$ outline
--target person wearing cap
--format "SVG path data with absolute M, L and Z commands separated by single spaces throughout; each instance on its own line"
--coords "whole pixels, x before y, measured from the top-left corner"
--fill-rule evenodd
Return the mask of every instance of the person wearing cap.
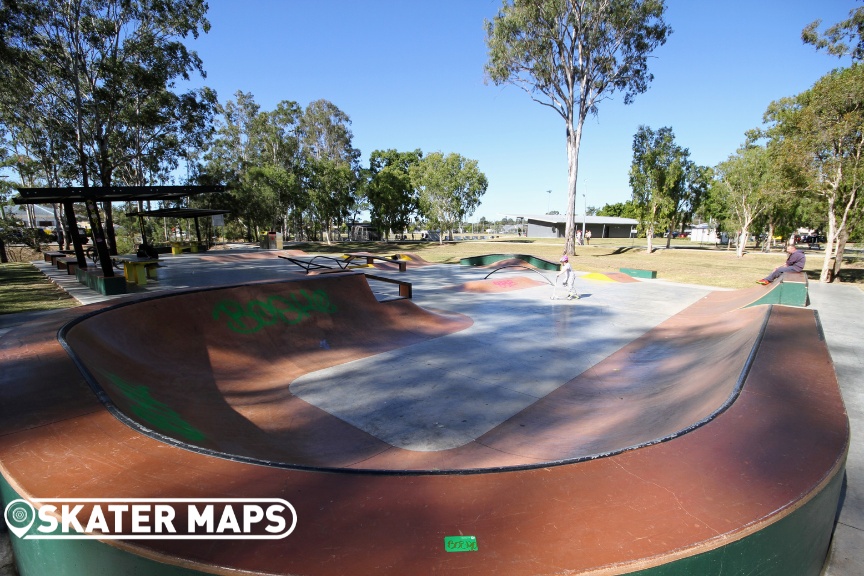
M 561 269 L 556 276 L 556 285 L 559 277 L 563 274 L 564 276 L 564 286 L 569 286 L 569 289 L 567 297 L 568 300 L 573 299 L 579 299 L 580 297 L 578 293 L 576 293 L 575 286 L 575 276 L 573 275 L 571 266 L 569 263 L 569 257 L 565 254 L 558 260 L 561 264 Z
M 785 265 L 777 268 L 766 277 L 757 281 L 758 284 L 767 285 L 778 279 L 783 272 L 801 272 L 805 266 L 806 256 L 796 245 L 791 243 L 786 245 L 786 251 L 788 255 Z

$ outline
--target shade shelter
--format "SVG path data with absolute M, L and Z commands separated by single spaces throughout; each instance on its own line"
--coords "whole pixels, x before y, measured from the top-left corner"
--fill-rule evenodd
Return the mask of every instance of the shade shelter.
M 29 204 L 62 203 L 66 214 L 67 223 L 79 268 L 83 269 L 87 267 L 82 244 L 77 229 L 77 223 L 74 213 L 74 202 L 84 202 L 86 206 L 96 249 L 104 275 L 111 278 L 114 274 L 105 239 L 102 222 L 95 202 L 147 201 L 160 200 L 179 200 L 192 195 L 225 191 L 225 187 L 220 185 L 202 186 L 187 186 L 125 186 L 91 187 L 35 188 L 18 188 L 19 196 L 13 199 L 14 204 Z
M 144 211 L 134 211 L 126 213 L 127 216 L 137 216 L 139 219 L 142 237 L 142 242 L 146 251 L 149 246 L 146 235 L 146 230 L 143 223 L 145 217 L 168 217 L 175 218 L 194 219 L 197 242 L 202 243 L 199 222 L 199 217 L 209 217 L 220 215 L 228 214 L 230 210 L 214 209 L 184 208 L 165 208 L 156 210 Z

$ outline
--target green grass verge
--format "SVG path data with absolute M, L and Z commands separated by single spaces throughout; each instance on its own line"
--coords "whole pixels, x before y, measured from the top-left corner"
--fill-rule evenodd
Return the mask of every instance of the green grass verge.
M 9 263 L 0 265 L 0 314 L 67 308 L 78 305 L 78 302 L 49 280 L 36 267 L 28 263 Z

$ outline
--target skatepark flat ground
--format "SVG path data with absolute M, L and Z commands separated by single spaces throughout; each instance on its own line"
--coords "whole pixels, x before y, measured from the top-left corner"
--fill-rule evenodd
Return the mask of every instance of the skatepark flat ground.
M 560 371 L 559 362 L 582 358 L 586 366 L 573 366 L 574 375 L 711 292 L 712 288 L 671 283 L 660 280 L 643 281 L 636 288 L 630 283 L 624 298 L 623 285 L 604 284 L 601 289 L 589 281 L 580 281 L 581 301 L 538 300 L 530 315 L 522 305 L 510 315 L 498 304 L 496 315 L 483 314 L 484 300 L 471 301 L 452 288 L 483 277 L 489 271 L 453 265 L 434 265 L 408 269 L 408 273 L 376 270 L 372 272 L 413 283 L 414 301 L 422 307 L 459 312 L 484 319 L 467 330 L 463 337 L 476 343 L 499 334 L 499 346 L 512 346 L 513 356 L 504 359 L 472 358 L 454 368 L 456 374 L 500 379 L 487 373 L 490 365 L 517 384 L 528 377 L 543 384 L 544 372 Z M 864 293 L 852 286 L 810 284 L 811 306 L 818 311 L 846 405 L 853 434 L 847 464 L 847 482 L 825 574 L 832 576 L 864 574 L 864 446 L 856 440 L 864 425 L 864 360 L 861 356 L 859 319 L 864 317 Z M 293 277 L 298 268 L 276 258 L 237 259 L 233 261 L 213 261 L 200 254 L 163 258 L 158 281 L 150 283 L 139 292 L 151 292 Z M 456 421 L 442 426 L 450 435 L 403 425 L 379 432 L 390 441 L 418 449 L 454 446 L 481 433 L 483 429 L 460 429 Z M 563 331 L 574 332 L 573 340 L 560 343 L 560 350 L 544 358 L 515 359 L 516 354 L 530 354 L 530 342 L 550 336 L 537 331 L 550 323 L 532 324 L 531 315 L 554 315 Z M 322 397 L 314 376 L 298 384 L 298 395 L 308 395 L 310 402 L 332 403 L 324 408 L 335 413 L 350 408 L 340 396 Z M 37 264 L 84 304 L 106 299 L 45 264 Z M 452 415 L 449 403 L 431 405 L 427 420 L 440 423 Z M 32 313 L 0 317 L 0 334 L 33 317 Z M 388 285 L 371 283 L 379 298 L 393 297 L 395 289 Z M 357 379 L 372 394 L 376 383 L 373 370 Z M 495 274 L 502 278 L 527 275 L 542 279 L 524 270 Z M 539 293 L 552 293 L 552 286 L 547 284 L 527 289 Z M 508 417 L 506 413 L 491 415 L 487 427 Z M 318 380 L 340 375 L 338 366 L 330 373 L 317 373 Z M 502 295 L 502 300 L 522 298 L 518 292 Z M 444 352 L 457 357 L 461 348 Z

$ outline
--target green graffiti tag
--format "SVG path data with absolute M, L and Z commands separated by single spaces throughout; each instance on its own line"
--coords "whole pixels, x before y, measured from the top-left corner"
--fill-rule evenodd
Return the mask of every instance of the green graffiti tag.
M 447 552 L 470 552 L 478 550 L 477 540 L 475 536 L 449 536 L 444 538 L 445 550 Z
M 173 437 L 179 436 L 191 442 L 206 440 L 205 434 L 187 422 L 176 412 L 168 406 L 152 396 L 147 386 L 128 383 L 115 374 L 103 373 L 111 382 L 126 398 L 129 402 L 129 409 L 143 423 L 157 431 Z
M 267 326 L 271 326 L 280 322 L 290 325 L 298 324 L 315 312 L 329 314 L 337 311 L 336 306 L 330 302 L 327 293 L 320 289 L 312 292 L 301 290 L 288 296 L 275 295 L 270 297 L 265 301 L 259 300 L 253 300 L 244 304 L 239 302 L 226 300 L 218 302 L 213 309 L 213 320 L 219 320 L 223 317 L 227 318 L 227 326 L 232 330 L 239 333 L 248 334 L 254 333 Z

